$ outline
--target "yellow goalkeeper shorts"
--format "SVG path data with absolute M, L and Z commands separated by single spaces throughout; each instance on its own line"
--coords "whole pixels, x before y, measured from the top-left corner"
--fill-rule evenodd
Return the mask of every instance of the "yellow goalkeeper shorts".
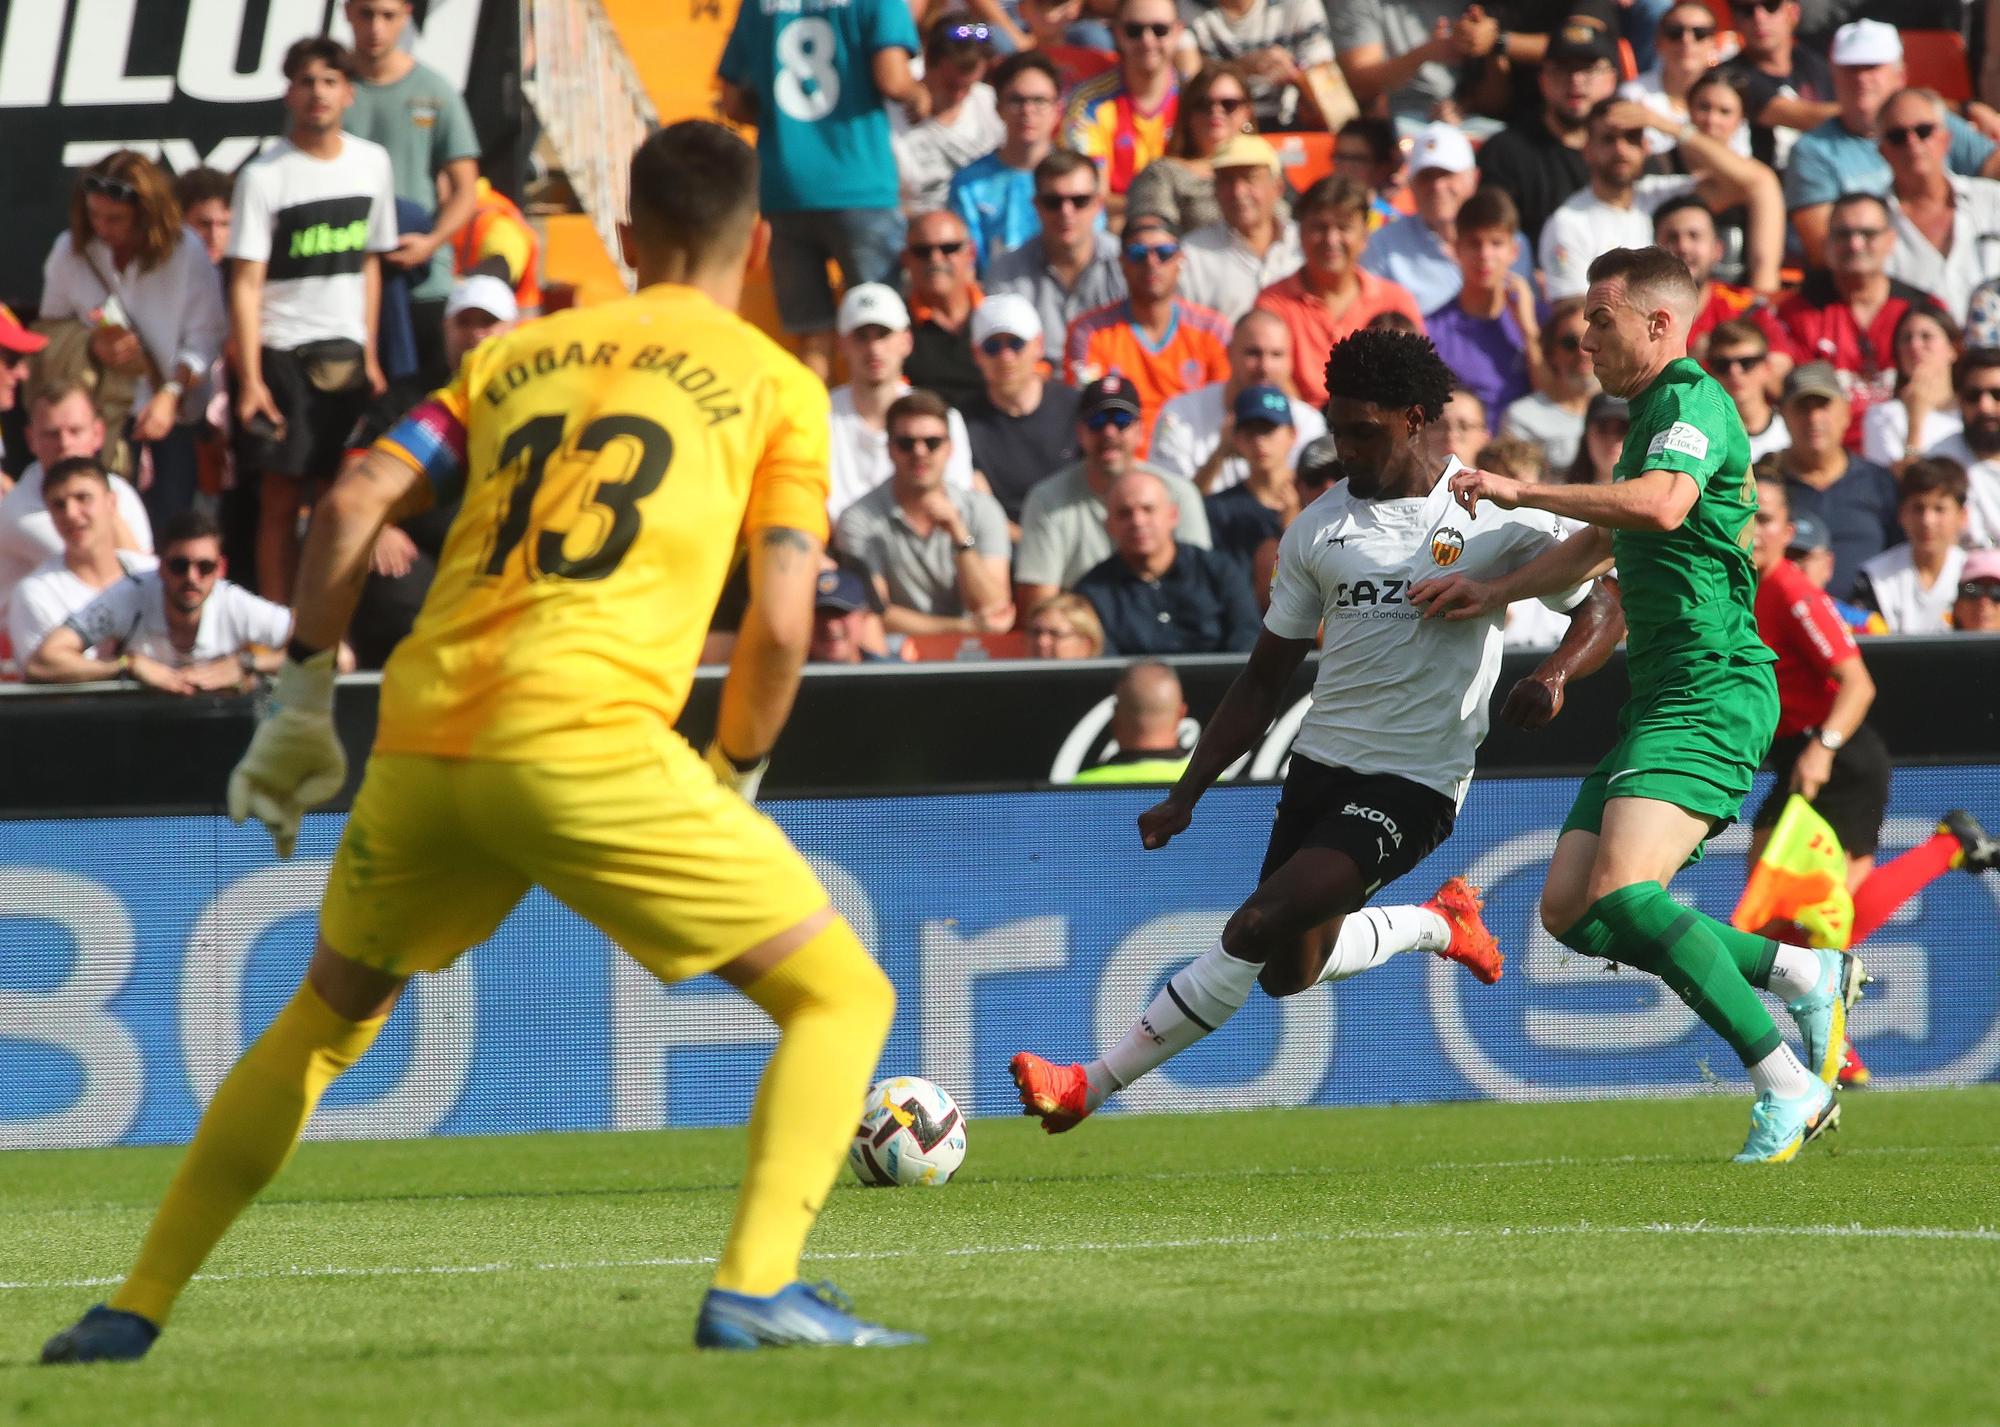
M 486 940 L 531 886 L 539 885 L 663 979 L 676 982 L 713 970 L 816 913 L 829 900 L 812 870 L 775 823 L 722 785 L 683 739 L 669 733 L 652 746 L 598 762 L 565 764 L 462 760 L 380 753 L 370 760 L 330 873 L 321 919 L 321 933 L 332 950 L 397 976 L 443 969 L 468 949 Z

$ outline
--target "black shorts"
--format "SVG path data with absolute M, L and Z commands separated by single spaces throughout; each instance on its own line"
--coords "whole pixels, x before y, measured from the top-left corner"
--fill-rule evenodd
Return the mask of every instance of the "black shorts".
M 1871 856 L 1876 850 L 1889 793 L 1891 768 L 1889 754 L 1879 735 L 1864 723 L 1834 756 L 1830 777 L 1811 804 L 1840 838 L 1844 851 L 1851 857 Z M 1753 819 L 1753 827 L 1766 828 L 1776 824 L 1790 795 L 1789 783 L 1793 766 L 1807 744 L 1803 733 L 1775 739 L 1765 765 L 1776 773 L 1775 782 Z
M 1367 774 L 1321 764 L 1294 752 L 1278 805 L 1275 823 L 1260 876 L 1260 883 L 1303 848 L 1326 848 L 1347 854 L 1359 868 L 1368 894 L 1410 871 L 1449 836 L 1456 820 L 1455 801 L 1427 787 L 1394 775 Z
M 262 349 L 263 379 L 284 419 L 284 433 L 274 439 L 251 432 L 246 443 L 257 470 L 287 477 L 326 480 L 337 474 L 360 418 L 372 396 L 365 381 L 348 391 L 330 393 L 319 390 L 307 379 L 304 364 L 293 352 Z

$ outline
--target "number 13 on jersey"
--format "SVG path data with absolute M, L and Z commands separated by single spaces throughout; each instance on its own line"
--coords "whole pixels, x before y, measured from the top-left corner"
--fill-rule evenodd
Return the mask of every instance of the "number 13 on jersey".
M 563 441 L 566 415 L 551 413 L 526 419 L 501 444 L 493 479 L 513 483 L 482 571 L 488 577 L 500 577 L 519 550 L 528 561 L 529 578 L 589 581 L 607 578 L 616 570 L 642 530 L 639 502 L 660 487 L 672 461 L 675 443 L 658 423 L 630 414 L 603 415 L 592 420 L 566 448 Z M 574 464 L 587 468 L 577 473 L 588 486 L 574 515 L 559 525 L 549 518 L 557 512 L 545 510 L 542 524 L 535 523 L 535 503 L 553 464 L 559 472 Z

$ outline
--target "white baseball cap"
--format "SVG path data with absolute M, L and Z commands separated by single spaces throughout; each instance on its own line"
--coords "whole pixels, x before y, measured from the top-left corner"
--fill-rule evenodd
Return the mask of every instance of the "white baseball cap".
M 464 311 L 474 309 L 486 312 L 503 322 L 515 322 L 520 314 L 513 289 L 500 278 L 489 274 L 475 273 L 459 280 L 451 291 L 445 309 L 445 319 L 449 320 Z
M 1021 294 L 1001 293 L 986 297 L 972 315 L 970 334 L 973 345 L 978 346 L 995 334 L 1011 335 L 1025 342 L 1044 336 L 1042 321 L 1034 304 Z
M 1884 22 L 1864 19 L 1851 22 L 1837 29 L 1829 55 L 1832 63 L 1840 66 L 1869 67 L 1902 62 L 1905 56 L 1899 30 Z
M 1462 131 L 1450 124 L 1434 123 L 1422 129 L 1415 138 L 1408 158 L 1408 171 L 1414 175 L 1426 169 L 1440 169 L 1453 174 L 1471 171 L 1476 165 L 1474 153 L 1469 141 Z
M 907 330 L 911 324 L 906 305 L 894 289 L 882 283 L 862 283 L 848 290 L 844 296 L 838 311 L 837 330 L 844 337 L 865 326 L 878 326 L 893 331 Z

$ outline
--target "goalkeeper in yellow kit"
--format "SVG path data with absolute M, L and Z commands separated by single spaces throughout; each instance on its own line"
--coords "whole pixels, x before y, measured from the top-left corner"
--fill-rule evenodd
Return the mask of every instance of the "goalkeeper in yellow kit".
M 318 510 L 301 564 L 293 646 L 266 717 L 229 784 L 232 817 L 256 816 L 288 856 L 303 811 L 337 792 L 346 768 L 331 722 L 334 652 L 355 604 L 377 531 L 443 497 L 463 498 L 423 612 L 384 670 L 378 739 L 330 874 L 317 946 L 300 990 L 219 1087 L 123 1285 L 43 1349 L 48 1363 L 132 1359 L 148 1351 L 185 1285 L 235 1218 L 284 1164 L 326 1086 L 370 1047 L 411 973 L 441 970 L 489 935 L 533 884 L 545 888 L 667 982 L 714 971 L 768 1012 L 781 1031 L 751 1114 L 748 1170 L 695 1341 L 732 1349 L 796 1343 L 880 1346 L 916 1340 L 853 1317 L 835 1291 L 796 1281 L 800 1250 L 841 1162 L 894 1011 L 894 991 L 781 832 L 746 801 L 791 707 L 811 633 L 828 493 L 828 395 L 798 362 L 735 315 L 745 270 L 763 254 L 754 154 L 726 129 L 693 120 L 652 135 L 633 157 L 627 253 L 642 290 L 619 303 L 544 319 L 476 349 L 459 372 L 342 476 Z M 738 540 L 748 545 L 751 598 L 706 758 L 672 731 Z

